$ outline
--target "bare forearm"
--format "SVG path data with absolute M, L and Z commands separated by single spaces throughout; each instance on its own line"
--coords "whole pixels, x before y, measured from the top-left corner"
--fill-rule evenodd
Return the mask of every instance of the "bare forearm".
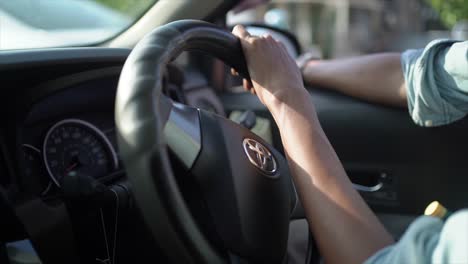
M 351 58 L 326 61 L 308 64 L 303 71 L 303 76 L 306 83 L 312 86 L 316 85 L 330 88 L 355 97 L 373 102 L 402 107 L 407 106 L 405 85 L 401 65 L 399 53 L 384 53 Z
M 359 195 L 353 188 L 340 162 L 322 130 L 315 113 L 313 106 L 308 99 L 308 94 L 303 94 L 304 100 L 294 100 L 294 107 L 287 103 L 279 104 L 271 110 L 280 129 L 281 135 L 292 173 L 311 228 L 326 263 L 361 263 L 368 257 L 380 249 L 392 242 L 391 238 L 377 219 Z
M 280 129 L 281 136 L 295 181 L 312 230 L 318 242 L 319 248 L 327 263 L 360 263 L 372 254 L 392 241 L 388 234 L 361 198 L 353 188 L 331 146 L 321 128 L 309 95 L 302 83 L 302 77 L 294 61 L 289 55 L 286 49 L 270 36 L 255 37 L 250 35 L 242 26 L 236 26 L 232 32 L 240 39 L 249 69 L 251 82 L 244 81 L 244 88 L 257 95 L 261 102 L 268 107 Z

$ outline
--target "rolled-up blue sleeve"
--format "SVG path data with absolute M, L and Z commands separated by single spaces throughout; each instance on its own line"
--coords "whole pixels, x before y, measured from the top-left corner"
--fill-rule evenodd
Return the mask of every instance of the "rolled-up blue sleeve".
M 431 217 L 420 217 L 412 223 L 401 239 L 395 244 L 387 247 L 381 250 L 368 259 L 364 264 L 382 264 L 405 263 L 430 263 L 432 258 L 432 254 L 438 243 L 441 230 L 443 226 L 443 223 L 440 219 Z
M 382 264 L 405 263 L 419 263 L 430 264 L 453 263 L 468 263 L 468 227 L 468 210 L 464 209 L 455 213 L 447 219 L 445 223 L 438 218 L 425 216 L 420 217 L 412 223 L 401 239 L 400 241 L 379 251 L 368 259 L 364 264 Z
M 409 111 L 412 118 L 416 124 L 427 127 L 444 125 L 453 122 L 462 118 L 468 113 L 468 41 L 458 42 L 451 40 L 437 40 L 428 44 L 424 50 L 409 50 L 403 53 L 401 57 L 402 68 L 406 84 Z

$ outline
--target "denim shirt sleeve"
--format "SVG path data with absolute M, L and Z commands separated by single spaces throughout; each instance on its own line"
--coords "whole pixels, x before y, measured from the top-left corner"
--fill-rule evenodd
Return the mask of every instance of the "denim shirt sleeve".
M 367 264 L 382 264 L 405 263 L 425 263 L 429 264 L 452 263 L 468 263 L 468 224 L 468 210 L 464 209 L 455 213 L 447 219 L 445 223 L 440 219 L 433 217 L 422 216 L 413 222 L 403 236 L 400 241 L 379 251 L 364 262 Z
M 382 264 L 405 263 L 430 263 L 432 257 L 432 253 L 436 247 L 438 242 L 443 223 L 439 218 L 422 216 L 415 220 L 410 226 L 402 237 L 401 240 L 394 244 L 382 249 L 365 261 L 365 264 Z
M 468 112 L 468 41 L 458 42 L 451 40 L 435 40 L 428 44 L 424 50 L 409 50 L 404 52 L 401 57 L 402 68 L 406 83 L 409 112 L 414 122 L 421 126 L 438 126 L 447 124 L 463 118 Z

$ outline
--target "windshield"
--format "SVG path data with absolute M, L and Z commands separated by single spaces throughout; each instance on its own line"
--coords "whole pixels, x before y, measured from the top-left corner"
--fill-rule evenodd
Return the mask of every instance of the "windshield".
M 136 1 L 124 0 L 0 0 L 0 50 L 71 46 L 82 46 L 101 42 L 114 36 L 135 22 L 148 8 L 158 0 L 140 0 Z

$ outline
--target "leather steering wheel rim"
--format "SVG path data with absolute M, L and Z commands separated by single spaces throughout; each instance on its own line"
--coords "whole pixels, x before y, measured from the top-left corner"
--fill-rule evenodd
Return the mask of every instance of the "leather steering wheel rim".
M 240 41 L 231 33 L 206 22 L 191 20 L 181 20 L 157 28 L 142 39 L 132 51 L 124 65 L 119 81 L 116 99 L 115 114 L 119 148 L 132 187 L 137 206 L 146 209 L 141 211 L 153 237 L 159 239 L 158 244 L 167 254 L 170 260 L 180 263 L 225 263 L 229 261 L 209 240 L 197 224 L 186 203 L 172 171 L 164 136 L 164 127 L 174 107 L 162 93 L 164 71 L 166 66 L 183 51 L 200 51 L 218 58 L 237 70 L 245 78 L 249 78 L 248 72 Z M 268 176 L 261 179 L 280 196 L 284 196 L 285 176 L 275 178 Z M 273 207 L 282 208 L 282 212 L 289 210 L 294 199 L 280 199 L 272 199 Z M 283 214 L 275 220 L 282 228 L 284 224 L 284 214 Z M 285 160 L 277 160 L 281 168 L 287 167 Z M 285 230 L 276 230 L 284 241 Z M 266 213 L 270 218 L 275 210 L 270 210 Z M 270 254 L 281 257 L 282 252 Z M 204 120 L 210 122 L 210 116 Z M 276 155 L 281 155 L 275 151 L 271 151 Z

